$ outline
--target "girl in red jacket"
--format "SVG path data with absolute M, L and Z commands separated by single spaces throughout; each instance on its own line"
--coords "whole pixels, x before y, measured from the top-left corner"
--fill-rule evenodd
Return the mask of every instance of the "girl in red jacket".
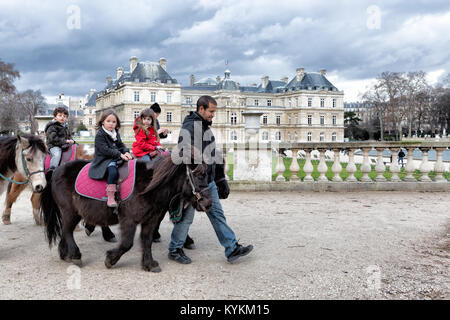
M 156 118 L 154 112 L 149 108 L 141 111 L 141 112 L 138 118 L 136 118 L 133 128 L 135 133 L 135 137 L 136 141 L 132 145 L 132 152 L 136 157 L 149 162 L 156 156 L 161 154 L 162 148 L 160 143 L 158 134 L 156 132 Z

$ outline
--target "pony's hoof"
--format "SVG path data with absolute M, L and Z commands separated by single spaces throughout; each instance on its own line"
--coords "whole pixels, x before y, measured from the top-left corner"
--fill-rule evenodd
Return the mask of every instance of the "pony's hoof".
M 88 230 L 90 229 L 85 228 L 85 232 L 87 236 L 90 236 L 92 233 L 92 231 Z
M 81 268 L 82 266 L 82 260 L 80 259 L 72 259 L 71 262 L 75 265 Z
M 108 257 L 105 259 L 105 264 L 106 268 L 110 269 L 114 266 L 113 265 Z
M 156 267 L 152 267 L 150 270 L 151 272 L 158 273 L 162 271 L 162 269 L 158 266 Z
M 2 220 L 3 224 L 6 225 L 10 225 L 11 223 L 10 217 L 3 217 Z
M 144 271 L 158 273 L 162 271 L 158 263 L 153 263 L 150 265 L 144 265 L 142 266 Z

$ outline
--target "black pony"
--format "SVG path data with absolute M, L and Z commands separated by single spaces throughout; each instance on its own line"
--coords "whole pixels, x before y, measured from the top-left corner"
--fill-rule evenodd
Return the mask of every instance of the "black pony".
M 50 246 L 59 238 L 61 239 L 58 246 L 60 258 L 66 261 L 81 265 L 81 253 L 73 238 L 73 230 L 82 218 L 87 224 L 92 225 L 108 226 L 119 223 L 121 231 L 121 241 L 118 247 L 107 252 L 105 263 L 106 267 L 110 268 L 117 263 L 122 255 L 131 249 L 137 225 L 141 223 L 142 266 L 145 271 L 161 272 L 158 262 L 153 260 L 151 250 L 154 229 L 160 218 L 168 210 L 171 199 L 179 196 L 193 204 L 198 211 L 207 211 L 213 206 L 207 182 L 207 164 L 196 165 L 174 164 L 170 156 L 166 156 L 156 160 L 150 165 L 140 161 L 136 161 L 136 177 L 134 193 L 126 200 L 120 203 L 118 210 L 118 216 L 113 212 L 114 208 L 107 208 L 106 202 L 86 198 L 77 194 L 74 189 L 75 180 L 79 172 L 89 161 L 76 160 L 59 167 L 55 170 L 44 191 L 41 198 L 41 213 L 46 226 L 46 235 Z

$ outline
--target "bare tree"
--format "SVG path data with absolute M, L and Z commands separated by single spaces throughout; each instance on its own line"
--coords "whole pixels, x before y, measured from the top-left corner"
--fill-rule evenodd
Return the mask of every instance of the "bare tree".
M 404 113 L 408 128 L 408 137 L 412 136 L 413 125 L 418 115 L 421 104 L 424 103 L 423 99 L 426 92 L 429 86 L 425 78 L 426 74 L 422 71 L 416 72 L 408 72 L 404 77 L 405 80 L 404 83 L 406 91 L 405 94 L 405 102 Z
M 0 94 L 9 94 L 14 93 L 15 89 L 15 87 L 13 83 L 16 78 L 20 78 L 20 74 L 19 71 L 15 70 L 13 64 L 7 63 L 0 61 Z
M 15 79 L 21 77 L 18 71 L 14 69 L 14 65 L 0 61 L 0 132 L 5 133 L 15 132 L 18 130 L 17 115 L 17 109 L 14 104 L 14 96 L 16 92 L 16 89 L 13 83 Z
M 45 99 L 41 94 L 40 90 L 35 91 L 31 90 L 27 90 L 23 92 L 18 94 L 17 94 L 16 98 L 21 110 L 23 111 L 26 118 L 30 125 L 30 133 L 33 134 L 37 133 L 38 129 L 38 125 L 35 117 L 37 114 L 38 110 L 43 108 L 46 104 Z

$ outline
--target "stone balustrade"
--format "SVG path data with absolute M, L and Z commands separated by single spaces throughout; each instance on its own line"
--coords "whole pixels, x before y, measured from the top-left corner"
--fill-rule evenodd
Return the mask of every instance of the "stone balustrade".
M 450 141 L 434 142 L 410 142 L 406 143 L 365 141 L 364 142 L 330 143 L 230 143 L 218 146 L 223 152 L 227 160 L 226 165 L 227 174 L 235 181 L 314 182 L 387 182 L 448 182 L 446 177 L 449 170 L 450 161 L 444 161 L 443 156 L 444 151 L 449 152 Z M 404 161 L 405 165 L 403 169 L 398 161 L 398 153 L 401 147 L 407 152 Z M 428 152 L 434 152 L 434 160 L 430 162 Z M 419 152 L 421 159 L 410 156 Z M 255 175 L 251 175 L 254 171 Z

